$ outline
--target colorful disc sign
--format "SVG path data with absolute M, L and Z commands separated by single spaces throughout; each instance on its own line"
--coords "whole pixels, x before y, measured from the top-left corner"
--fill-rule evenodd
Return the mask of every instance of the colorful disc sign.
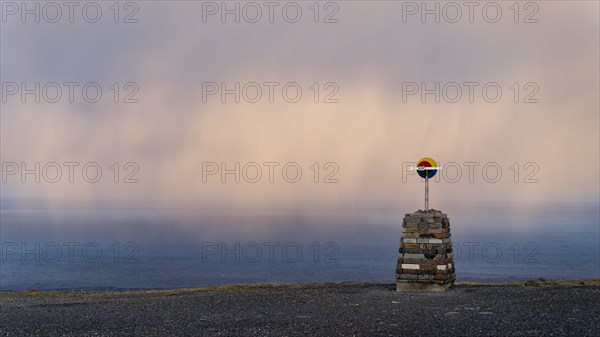
M 418 168 L 423 167 L 425 168 L 430 167 L 437 167 L 437 163 L 432 159 L 427 157 L 420 159 L 417 165 L 417 171 L 418 175 L 422 178 L 426 178 L 429 179 L 433 177 L 437 173 L 437 169 L 431 170 L 419 170 Z

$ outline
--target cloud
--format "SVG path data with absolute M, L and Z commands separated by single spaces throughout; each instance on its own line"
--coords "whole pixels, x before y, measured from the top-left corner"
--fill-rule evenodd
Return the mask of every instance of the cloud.
M 582 164 L 591 172 L 598 172 L 598 127 L 598 19 L 590 14 L 599 4 L 543 3 L 539 24 L 513 24 L 510 20 L 495 24 L 402 24 L 399 4 L 341 3 L 340 23 L 327 25 L 304 22 L 296 24 L 201 24 L 198 3 L 141 3 L 140 23 L 128 26 L 109 24 L 3 25 L 2 81 L 74 81 L 102 83 L 106 99 L 98 103 L 21 104 L 12 99 L 1 107 L 2 162 L 100 162 L 104 175 L 101 182 L 20 184 L 15 178 L 2 186 L 2 197 L 37 197 L 59 204 L 71 199 L 92 206 L 106 199 L 118 204 L 135 204 L 140 200 L 168 208 L 282 210 L 305 212 L 318 210 L 371 209 L 407 210 L 421 206 L 422 183 L 412 175 L 403 183 L 403 164 L 429 155 L 444 164 L 456 161 L 464 177 L 457 182 L 440 181 L 431 187 L 435 205 L 491 202 L 529 204 L 563 201 L 590 201 L 598 198 L 599 177 L 573 169 Z M 498 82 L 504 91 L 500 103 L 486 103 L 478 93 L 475 103 L 421 103 L 416 95 L 402 102 L 402 82 L 461 83 L 471 81 L 485 83 Z M 278 91 L 274 103 L 221 103 L 215 96 L 202 103 L 202 81 L 235 83 L 263 82 L 298 83 L 304 91 L 299 103 L 287 103 Z M 227 163 L 227 167 L 255 162 L 263 168 L 263 178 L 257 183 L 221 183 L 216 175 L 202 182 L 203 162 Z M 138 82 L 140 104 L 112 104 L 110 84 Z M 110 164 L 135 162 L 139 165 L 138 184 L 114 184 Z M 313 82 L 320 82 L 320 101 L 329 92 L 322 87 L 327 81 L 339 84 L 338 104 L 313 103 Z M 523 86 L 529 81 L 539 85 L 538 104 L 513 103 L 514 91 L 508 87 L 518 81 L 521 101 L 532 90 Z M 278 169 L 291 162 L 300 164 L 303 176 L 299 183 L 286 183 Z M 498 183 L 485 182 L 481 169 L 495 163 L 502 168 L 502 177 Z M 324 175 L 334 170 L 329 161 L 338 164 L 337 184 L 323 184 Z M 274 183 L 268 183 L 266 162 L 279 162 Z M 467 162 L 478 162 L 473 183 L 469 182 Z M 522 181 L 538 168 L 532 177 L 540 182 L 527 185 Z M 314 183 L 314 163 L 319 162 L 319 183 Z

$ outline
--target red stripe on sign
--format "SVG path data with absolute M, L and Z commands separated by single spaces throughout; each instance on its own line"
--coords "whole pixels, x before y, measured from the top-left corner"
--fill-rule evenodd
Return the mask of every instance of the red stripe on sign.
M 417 167 L 432 167 L 431 163 L 427 161 L 422 161 L 418 163 Z

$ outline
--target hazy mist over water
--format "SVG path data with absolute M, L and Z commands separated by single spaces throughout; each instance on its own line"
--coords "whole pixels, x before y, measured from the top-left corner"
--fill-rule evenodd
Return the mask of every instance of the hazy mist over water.
M 11 290 L 23 289 L 120 288 L 156 288 L 248 283 L 287 283 L 357 281 L 393 282 L 403 214 L 378 212 L 369 215 L 337 214 L 290 215 L 280 214 L 266 214 L 251 216 L 247 213 L 188 215 L 185 221 L 175 212 L 166 215 L 155 211 L 61 210 L 61 226 L 53 226 L 52 213 L 57 210 L 30 209 L 12 210 L 2 209 L 2 246 L 0 288 Z M 493 281 L 524 280 L 540 277 L 553 279 L 596 278 L 600 276 L 600 259 L 598 218 L 599 207 L 589 204 L 570 204 L 509 213 L 501 208 L 482 210 L 457 209 L 450 218 L 458 281 Z

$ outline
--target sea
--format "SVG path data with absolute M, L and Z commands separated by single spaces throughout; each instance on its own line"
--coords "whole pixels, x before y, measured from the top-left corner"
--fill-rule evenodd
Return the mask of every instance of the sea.
M 309 214 L 266 214 L 249 216 L 243 212 L 224 215 L 220 213 L 181 216 L 181 212 L 159 212 L 147 210 L 73 209 L 17 209 L 6 206 L 0 212 L 0 290 L 64 290 L 68 291 L 162 289 L 244 284 L 277 283 L 287 284 L 358 281 L 388 283 L 394 283 L 403 214 L 395 212 L 361 212 Z M 482 210 L 446 209 L 450 219 L 457 281 L 491 282 L 600 278 L 600 207 L 596 204 L 552 205 L 531 211 L 503 208 Z

